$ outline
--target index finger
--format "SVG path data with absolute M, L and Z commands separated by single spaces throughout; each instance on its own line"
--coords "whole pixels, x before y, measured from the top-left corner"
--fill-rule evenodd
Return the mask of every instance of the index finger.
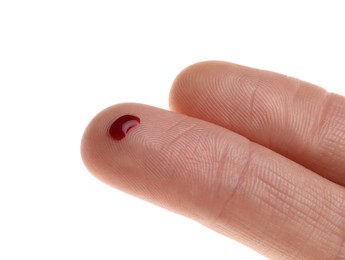
M 345 189 L 329 181 L 280 155 L 218 125 L 180 114 L 148 106 L 136 104 L 120 104 L 104 110 L 93 119 L 87 128 L 82 141 L 82 153 L 85 164 L 94 175 L 110 185 L 191 218 L 217 231 L 235 239 L 270 257 L 290 257 L 294 259 L 333 259 L 345 257 L 344 237 L 345 229 L 344 203 Z M 116 135 L 112 131 L 122 131 L 129 134 Z M 123 127 L 117 127 L 118 122 L 124 123 Z M 132 116 L 136 116 L 140 121 L 135 120 Z

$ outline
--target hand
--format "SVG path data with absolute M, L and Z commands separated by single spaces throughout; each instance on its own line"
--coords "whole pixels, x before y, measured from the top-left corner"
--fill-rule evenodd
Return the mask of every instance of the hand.
M 110 107 L 98 114 L 88 126 L 83 137 L 81 150 L 83 159 L 87 167 L 96 177 L 110 185 L 198 221 L 206 226 L 241 242 L 270 258 L 308 259 L 345 259 L 345 97 L 328 93 L 323 89 L 290 77 L 223 62 L 204 62 L 192 66 L 183 71 L 174 82 L 170 96 L 170 106 L 174 112 L 139 104 L 121 104 Z M 123 118 L 123 122 L 112 123 L 123 115 L 133 115 L 138 118 Z M 120 128 L 127 122 L 127 129 Z

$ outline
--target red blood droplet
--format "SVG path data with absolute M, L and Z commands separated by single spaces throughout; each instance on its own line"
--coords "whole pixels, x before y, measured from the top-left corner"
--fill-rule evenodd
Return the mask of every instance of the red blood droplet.
M 124 138 L 128 133 L 130 130 L 131 129 L 140 124 L 140 118 L 137 117 L 132 115 L 123 115 L 114 121 L 109 130 L 110 135 L 116 140 L 120 140 Z

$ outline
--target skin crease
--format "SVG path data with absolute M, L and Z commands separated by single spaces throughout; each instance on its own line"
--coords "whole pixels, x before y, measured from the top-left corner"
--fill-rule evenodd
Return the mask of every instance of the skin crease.
M 81 145 L 82 157 L 86 166 L 97 178 L 114 187 L 193 219 L 216 231 L 239 241 L 271 259 L 345 259 L 345 107 L 345 97 L 331 94 L 320 88 L 299 80 L 271 72 L 254 69 L 224 62 L 203 62 L 191 66 L 180 73 L 174 82 L 170 95 L 170 111 L 144 105 L 127 103 L 110 107 L 99 113 L 90 123 L 85 131 Z M 140 118 L 140 124 L 133 128 L 123 140 L 115 141 L 108 133 L 110 127 L 116 119 L 127 114 L 135 115 Z

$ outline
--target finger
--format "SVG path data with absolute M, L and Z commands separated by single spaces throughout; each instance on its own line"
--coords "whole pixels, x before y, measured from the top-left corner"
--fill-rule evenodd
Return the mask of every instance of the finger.
M 224 62 L 204 62 L 192 66 L 183 71 L 176 79 L 171 90 L 170 103 L 173 110 L 220 125 L 238 133 L 253 141 L 269 148 L 301 164 L 334 182 L 345 185 L 345 97 L 328 93 L 325 90 L 308 83 L 272 72 L 258 70 Z
M 280 155 L 220 126 L 176 113 L 138 104 L 122 104 L 108 108 L 96 116 L 86 129 L 82 142 L 82 156 L 87 167 L 95 176 L 112 186 L 194 219 L 205 225 L 241 242 L 269 257 L 291 257 L 295 259 L 334 259 L 341 256 L 345 257 L 344 239 L 345 235 L 345 217 L 344 208 L 345 196 L 343 188 L 327 180 Z M 109 133 L 109 129 L 123 129 L 111 124 L 123 115 L 133 115 L 140 118 L 140 124 L 136 121 L 127 121 L 125 130 L 132 126 L 127 135 L 120 140 L 114 140 Z

